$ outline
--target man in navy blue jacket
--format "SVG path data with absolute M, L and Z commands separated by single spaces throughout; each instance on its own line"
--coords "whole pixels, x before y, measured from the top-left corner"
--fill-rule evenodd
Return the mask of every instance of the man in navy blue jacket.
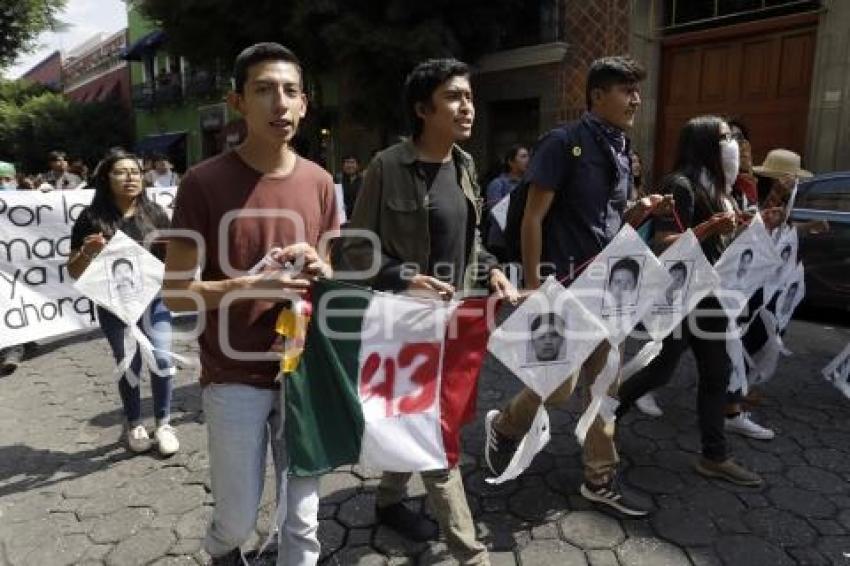
M 634 222 L 664 200 L 656 194 L 626 211 L 632 182 L 629 141 L 625 133 L 633 124 L 635 113 L 640 104 L 639 84 L 647 74 L 636 61 L 626 57 L 604 57 L 593 62 L 588 72 L 586 94 L 588 111 L 578 120 L 552 130 L 539 141 L 532 156 L 526 176 L 530 183 L 521 226 L 521 246 L 523 270 L 527 288 L 536 289 L 548 274 L 562 278 L 597 255 L 616 235 L 625 220 Z M 614 482 L 618 459 L 612 431 L 607 431 L 598 417 L 588 432 L 583 449 L 585 479 L 580 491 L 585 498 L 610 507 L 628 516 L 645 516 L 648 511 L 622 493 Z M 502 411 L 492 411 L 487 414 L 485 459 L 492 473 L 500 475 L 508 465 L 519 441 L 528 431 L 541 399 L 527 387 L 514 397 Z M 577 383 L 585 384 L 585 407 L 589 399 L 589 386 L 604 366 L 610 346 L 605 340 L 585 363 L 577 379 L 573 375 L 545 403 L 557 404 L 569 397 Z

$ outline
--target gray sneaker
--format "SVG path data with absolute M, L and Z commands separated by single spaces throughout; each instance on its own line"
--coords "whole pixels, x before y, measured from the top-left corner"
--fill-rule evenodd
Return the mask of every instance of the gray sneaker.
M 704 457 L 700 457 L 695 464 L 695 468 L 698 473 L 706 477 L 720 479 L 742 486 L 757 487 L 763 485 L 763 479 L 757 474 L 736 463 L 730 458 L 720 462 L 709 460 Z

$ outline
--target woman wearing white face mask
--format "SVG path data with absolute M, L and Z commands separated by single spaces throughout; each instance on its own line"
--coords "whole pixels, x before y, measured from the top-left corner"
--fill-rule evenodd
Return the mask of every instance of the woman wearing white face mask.
M 705 336 L 726 333 L 729 320 L 720 314 L 722 310 L 716 298 L 710 295 L 699 303 L 676 330 L 664 340 L 661 352 L 650 364 L 623 383 L 619 391 L 620 405 L 616 413 L 621 418 L 637 400 L 650 391 L 666 384 L 675 372 L 682 354 L 691 348 L 696 358 L 699 374 L 697 398 L 697 411 L 702 443 L 702 456 L 695 464 L 696 471 L 704 476 L 721 479 L 740 485 L 759 486 L 763 480 L 755 473 L 734 462 L 729 455 L 724 428 L 726 394 L 732 367 L 724 340 L 708 340 Z M 690 120 L 680 132 L 675 171 L 664 179 L 662 194 L 673 194 L 677 215 L 684 228 L 692 228 L 710 262 L 716 262 L 730 242 L 737 225 L 738 215 L 728 194 L 737 174 L 739 157 L 738 147 L 726 122 L 717 116 L 702 116 Z M 675 227 L 660 225 L 656 236 L 661 246 L 670 245 L 680 235 Z
M 737 177 L 740 165 L 740 150 L 738 142 L 732 137 L 730 133 L 728 138 L 721 138 L 720 144 L 721 152 L 721 159 L 724 177 L 726 195 L 731 194 L 734 183 Z

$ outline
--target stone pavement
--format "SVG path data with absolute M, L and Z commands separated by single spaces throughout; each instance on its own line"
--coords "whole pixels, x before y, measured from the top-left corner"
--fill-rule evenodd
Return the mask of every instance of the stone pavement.
M 620 424 L 619 445 L 623 461 L 622 480 L 658 510 L 649 520 L 622 520 L 593 510 L 576 492 L 581 480 L 579 449 L 573 437 L 575 406 L 552 412 L 554 439 L 523 477 L 499 488 L 486 485 L 482 471 L 483 413 L 503 403 L 517 388 L 517 381 L 490 361 L 481 382 L 478 420 L 464 431 L 464 470 L 469 501 L 494 565 L 725 565 L 850 564 L 850 402 L 820 378 L 818 371 L 850 340 L 850 330 L 826 328 L 822 323 L 794 322 L 785 340 L 795 355 L 783 361 L 776 379 L 763 388 L 766 398 L 756 418 L 778 431 L 774 442 L 731 439 L 735 456 L 764 475 L 767 485 L 756 490 L 703 479 L 689 467 L 699 445 L 694 412 L 694 363 L 688 356 L 673 384 L 658 395 L 666 415 L 656 420 L 632 413 Z M 211 509 L 204 430 L 195 369 L 185 368 L 177 375 L 173 419 L 182 443 L 181 453 L 166 461 L 155 455 L 130 456 L 120 441 L 122 419 L 117 389 L 110 376 L 114 367 L 105 341 L 92 333 L 41 346 L 37 355 L 14 374 L 0 379 L 0 565 L 103 564 L 193 564 L 207 560 L 200 543 Z M 375 523 L 373 508 L 377 476 L 357 469 L 342 469 L 323 478 L 320 536 L 327 565 L 451 564 L 444 543 L 410 544 Z M 249 543 L 255 547 L 271 520 L 273 491 L 269 480 L 257 533 Z M 420 509 L 424 502 L 422 484 L 413 482 L 410 504 Z M 146 415 L 151 413 L 148 382 L 144 384 Z

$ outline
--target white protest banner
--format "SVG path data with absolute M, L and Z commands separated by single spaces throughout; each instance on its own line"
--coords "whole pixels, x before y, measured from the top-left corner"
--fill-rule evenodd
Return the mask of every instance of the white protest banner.
M 504 231 L 507 222 L 507 218 L 510 201 L 510 195 L 507 195 L 491 208 L 490 212 L 496 222 L 501 230 Z
M 96 326 L 96 313 L 92 301 L 73 289 L 66 265 L 70 251 L 70 235 L 74 222 L 91 201 L 94 191 L 87 189 L 43 193 L 39 191 L 5 191 L 0 194 L 0 347 L 10 346 Z M 148 189 L 148 195 L 171 215 L 176 188 Z
M 650 311 L 643 319 L 643 323 L 649 335 L 656 341 L 660 341 L 673 331 L 685 316 L 695 308 L 699 302 L 719 285 L 720 278 L 704 254 L 698 240 L 692 230 L 688 229 L 669 247 L 658 257 L 661 263 L 670 276 L 670 282 L 657 297 Z
M 799 243 L 797 230 L 794 226 L 783 225 L 777 229 L 776 234 L 778 238 L 776 242 L 776 250 L 780 258 L 780 261 L 771 277 L 769 277 L 764 287 L 764 298 L 765 302 L 769 302 L 777 292 L 784 290 L 784 285 L 787 281 L 790 275 L 794 270 L 797 263 Z
M 826 380 L 830 382 L 850 400 L 850 343 L 822 370 L 822 374 Z
M 794 311 L 802 300 L 805 294 L 805 270 L 801 261 L 792 272 L 791 271 L 781 285 L 781 291 L 776 303 L 776 314 L 777 326 L 780 330 L 785 329 L 790 321 Z
M 488 350 L 507 367 L 530 389 L 545 400 L 558 388 L 577 373 L 581 366 L 607 334 L 603 325 L 562 285 L 550 276 L 536 292 L 530 296 L 492 333 L 488 342 Z M 529 466 L 534 457 L 549 441 L 548 415 L 542 402 L 530 429 L 520 442 L 519 447 L 509 465 L 498 478 L 487 479 L 489 483 L 498 484 L 517 477 Z
M 545 400 L 569 377 L 578 370 L 606 334 L 604 326 L 575 298 L 571 292 L 550 276 L 537 291 L 524 300 L 522 304 L 492 333 L 488 342 L 488 350 L 527 386 Z
M 137 323 L 153 300 L 160 291 L 164 274 L 164 264 L 119 229 L 111 238 L 108 244 L 89 264 L 73 286 L 100 306 L 110 311 L 127 325 L 125 332 L 125 358 L 118 363 L 116 376 L 126 375 L 130 386 L 138 386 L 139 376 L 130 371 L 132 361 L 138 350 L 150 370 L 160 375 L 173 375 L 174 367 L 160 368 L 154 356 L 154 348 L 148 337 L 138 328 Z M 173 355 L 169 352 L 162 353 L 166 355 Z
M 764 383 L 773 377 L 781 356 L 786 356 L 792 353 L 785 348 L 778 328 L 775 316 L 769 308 L 760 308 L 755 317 L 747 326 L 740 328 L 740 334 L 745 335 L 749 330 L 749 326 L 760 325 L 764 333 L 764 342 L 759 346 L 750 346 L 740 349 L 745 363 L 747 388 Z
M 142 316 L 145 310 L 161 289 L 164 272 L 164 264 L 123 232 L 118 230 L 103 249 L 89 264 L 73 287 L 114 314 L 127 325 L 134 325 Z
M 749 299 L 775 272 L 780 263 L 780 259 L 774 244 L 763 223 L 761 216 L 756 214 L 750 223 L 726 249 L 714 267 L 720 278 L 720 284 L 716 294 L 719 301 L 729 318 L 736 318 L 746 306 Z
M 625 225 L 611 242 L 597 256 L 575 281 L 568 288 L 592 315 L 600 320 L 608 333 L 608 340 L 615 346 L 624 340 L 634 327 L 652 307 L 657 297 L 670 283 L 670 276 L 636 231 L 629 225 Z

